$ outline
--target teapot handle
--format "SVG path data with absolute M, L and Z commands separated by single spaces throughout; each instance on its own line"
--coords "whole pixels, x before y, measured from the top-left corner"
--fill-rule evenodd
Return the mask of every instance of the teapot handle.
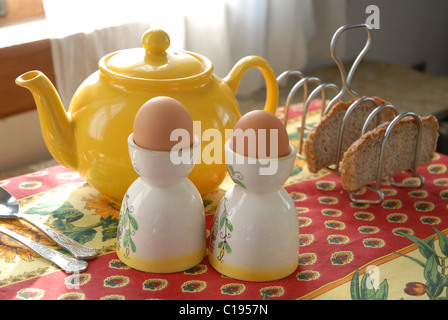
M 258 56 L 248 56 L 238 61 L 229 73 L 223 80 L 227 83 L 235 95 L 236 95 L 240 81 L 242 77 L 247 70 L 251 68 L 256 67 L 261 71 L 264 77 L 267 89 L 266 101 L 264 109 L 265 110 L 274 114 L 278 106 L 279 92 L 278 85 L 275 74 L 272 68 L 269 64 L 265 59 Z

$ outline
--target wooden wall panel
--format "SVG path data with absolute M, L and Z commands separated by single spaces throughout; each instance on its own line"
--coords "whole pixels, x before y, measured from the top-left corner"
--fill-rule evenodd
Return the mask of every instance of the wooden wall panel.
M 15 79 L 23 73 L 32 70 L 39 70 L 45 73 L 50 80 L 54 83 L 55 79 L 52 61 L 50 39 L 46 39 L 38 41 L 8 47 L 0 48 L 0 119 L 12 115 L 30 110 L 35 108 L 35 104 L 31 94 L 27 89 L 20 87 L 15 84 Z
M 6 4 L 7 12 L 6 16 L 0 18 L 0 27 L 2 26 L 14 24 L 18 23 L 22 20 L 32 18 L 45 17 L 45 12 L 43 4 L 43 0 L 6 0 Z

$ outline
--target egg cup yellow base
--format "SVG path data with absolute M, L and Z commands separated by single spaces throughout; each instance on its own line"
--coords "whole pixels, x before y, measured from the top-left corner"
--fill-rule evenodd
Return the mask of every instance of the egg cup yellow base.
M 217 271 L 226 276 L 239 280 L 254 282 L 262 282 L 273 281 L 281 279 L 286 277 L 292 274 L 297 268 L 299 264 L 294 264 L 289 266 L 277 269 L 265 269 L 245 268 L 233 266 L 223 262 L 218 261 L 215 256 L 209 254 L 208 256 L 211 266 Z
M 160 260 L 153 260 L 153 261 L 142 259 L 135 257 L 126 257 L 120 249 L 116 251 L 118 258 L 124 263 L 130 267 L 134 269 L 146 272 L 157 273 L 172 273 L 184 271 L 189 269 L 200 263 L 204 259 L 205 255 L 205 246 L 200 250 L 191 254 Z

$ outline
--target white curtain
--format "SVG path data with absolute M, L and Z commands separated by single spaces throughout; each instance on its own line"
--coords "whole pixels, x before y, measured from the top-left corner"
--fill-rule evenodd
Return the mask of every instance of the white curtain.
M 56 85 L 66 107 L 81 81 L 98 69 L 98 60 L 107 53 L 117 50 L 141 46 L 141 37 L 146 28 L 162 28 L 170 35 L 172 49 L 184 49 L 203 54 L 211 60 L 218 76 L 224 77 L 238 60 L 248 55 L 260 55 L 270 63 L 277 75 L 286 70 L 291 69 L 304 70 L 310 63 L 310 52 L 318 57 L 321 51 L 327 52 L 332 34 L 345 18 L 345 0 L 337 1 L 338 10 L 334 10 L 336 3 L 332 0 L 183 0 L 44 0 L 47 20 L 53 31 L 51 41 L 56 80 Z M 264 87 L 264 80 L 258 70 L 252 70 L 243 77 L 238 93 L 247 94 Z M 325 15 L 332 15 L 331 23 L 320 22 Z M 322 39 L 315 39 L 318 34 Z

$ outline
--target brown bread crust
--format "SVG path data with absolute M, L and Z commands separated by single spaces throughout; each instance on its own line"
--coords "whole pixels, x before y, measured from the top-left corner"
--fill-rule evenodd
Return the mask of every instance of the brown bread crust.
M 323 116 L 320 122 L 316 124 L 308 135 L 304 143 L 303 155 L 305 156 L 308 168 L 310 172 L 316 173 L 320 170 L 336 163 L 337 159 L 338 136 L 346 111 L 356 99 L 346 103 L 341 101 L 335 104 L 327 114 Z M 360 137 L 363 125 L 367 117 L 377 106 L 372 102 L 368 100 L 360 103 L 352 112 L 347 122 L 344 132 L 342 147 L 342 155 L 354 141 Z M 375 127 L 384 122 L 390 121 L 395 117 L 395 113 L 390 109 L 383 109 L 379 114 L 371 127 Z M 387 103 L 378 97 L 373 98 L 381 105 Z
M 379 158 L 383 138 L 387 128 L 388 124 L 386 123 L 366 133 L 351 145 L 344 155 L 341 165 L 341 174 L 342 186 L 345 190 L 354 191 L 366 185 L 376 181 Z M 407 116 L 397 122 L 390 135 L 385 150 L 382 177 L 392 175 L 396 173 L 412 169 L 414 156 L 414 152 L 417 139 L 417 126 L 416 121 L 413 117 Z M 437 119 L 431 115 L 422 118 L 422 137 L 420 151 L 418 155 L 418 159 L 417 166 L 426 165 L 431 163 L 437 146 L 438 132 L 439 125 Z

